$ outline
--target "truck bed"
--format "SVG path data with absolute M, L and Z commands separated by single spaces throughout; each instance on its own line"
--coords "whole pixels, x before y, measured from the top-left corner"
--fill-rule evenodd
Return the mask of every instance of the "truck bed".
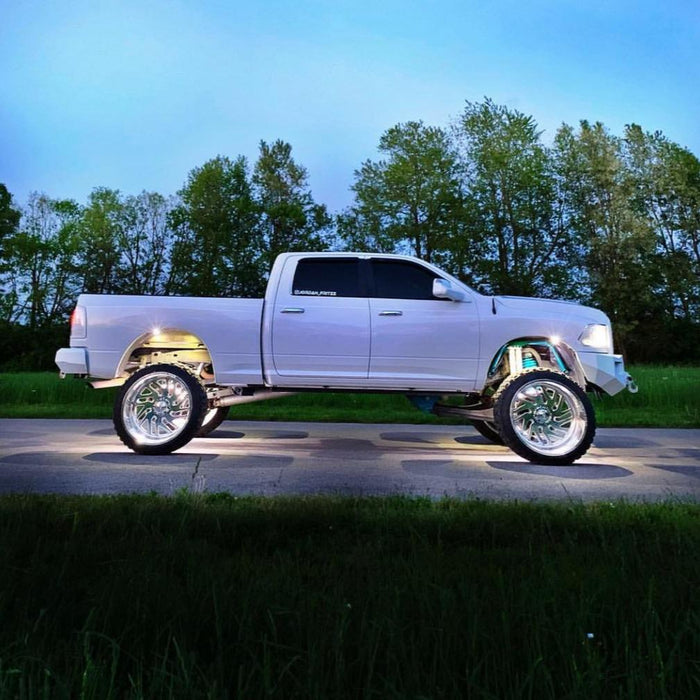
M 167 297 L 96 295 L 81 295 L 77 303 L 87 308 L 87 334 L 85 338 L 71 338 L 71 348 L 90 348 L 88 373 L 93 377 L 108 378 L 120 376 L 131 351 L 148 337 L 157 336 L 157 332 L 185 331 L 200 338 L 215 358 L 216 382 L 223 384 L 262 384 L 260 329 L 263 306 L 263 299 Z

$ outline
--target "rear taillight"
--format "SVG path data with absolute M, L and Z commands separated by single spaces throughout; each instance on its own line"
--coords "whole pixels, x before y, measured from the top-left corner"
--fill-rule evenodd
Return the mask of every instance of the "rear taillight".
M 71 315 L 71 338 L 85 338 L 86 336 L 87 321 L 86 316 L 86 310 L 84 306 L 77 305 Z

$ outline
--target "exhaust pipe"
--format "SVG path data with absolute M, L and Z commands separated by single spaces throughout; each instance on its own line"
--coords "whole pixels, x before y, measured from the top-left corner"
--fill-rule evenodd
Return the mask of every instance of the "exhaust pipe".
M 237 394 L 233 393 L 225 395 L 218 395 L 210 400 L 210 407 L 214 408 L 225 407 L 235 405 L 250 403 L 296 395 L 297 392 L 281 392 L 266 390 L 254 392 L 248 395 Z

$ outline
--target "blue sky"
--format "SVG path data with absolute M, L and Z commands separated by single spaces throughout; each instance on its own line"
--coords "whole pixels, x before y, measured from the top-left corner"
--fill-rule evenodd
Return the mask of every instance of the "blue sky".
M 0 28 L 0 177 L 21 205 L 32 189 L 84 202 L 93 186 L 108 186 L 130 194 L 146 189 L 172 195 L 181 187 L 190 169 L 219 154 L 255 159 L 259 140 L 289 140 L 297 160 L 308 168 L 314 197 L 336 211 L 350 203 L 353 172 L 366 158 L 374 158 L 381 133 L 398 122 L 417 119 L 442 127 L 461 112 L 465 101 L 488 97 L 534 116 L 548 141 L 562 121 L 575 125 L 580 119 L 600 120 L 618 134 L 629 121 L 663 133 L 700 156 L 700 0 L 575 0 L 481 1 L 307 0 L 262 2 L 161 0 L 5 0 Z

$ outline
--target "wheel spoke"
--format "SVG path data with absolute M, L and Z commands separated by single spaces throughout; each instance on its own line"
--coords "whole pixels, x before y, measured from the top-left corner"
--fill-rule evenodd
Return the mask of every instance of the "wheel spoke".
M 140 444 L 149 445 L 159 445 L 167 442 L 179 434 L 187 424 L 192 410 L 192 396 L 186 383 L 176 375 L 165 372 L 155 376 L 147 375 L 130 387 L 123 401 L 122 416 L 125 427 L 134 440 Z
M 567 454 L 579 444 L 586 431 L 586 415 L 583 404 L 577 395 L 567 385 L 552 379 L 534 379 L 518 389 L 510 405 L 510 420 L 518 438 L 531 449 L 539 454 L 555 456 Z

